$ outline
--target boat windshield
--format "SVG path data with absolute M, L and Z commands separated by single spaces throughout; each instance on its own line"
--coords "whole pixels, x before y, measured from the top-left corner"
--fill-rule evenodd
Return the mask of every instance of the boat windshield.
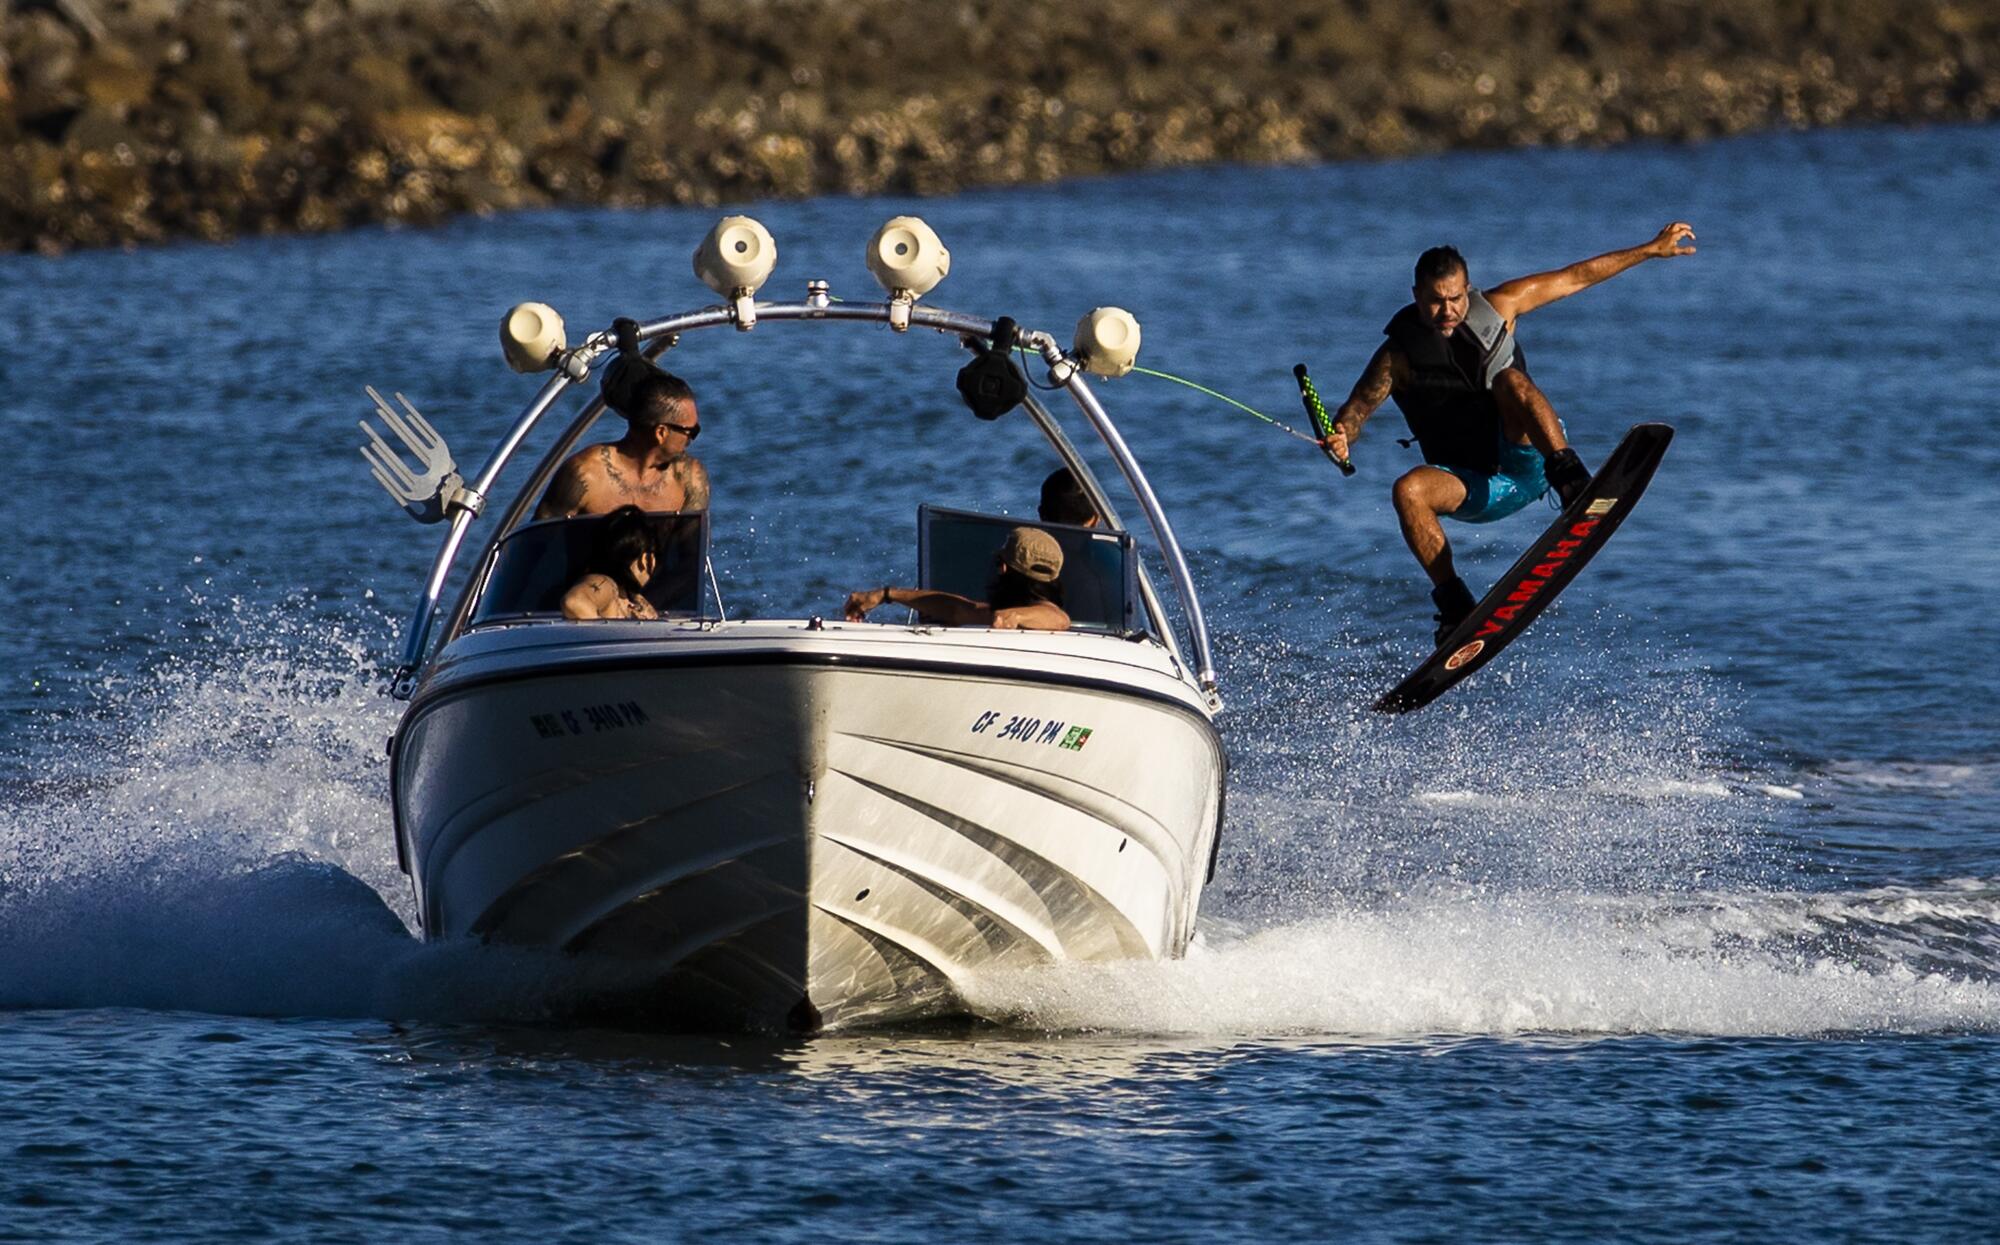
M 493 551 L 472 618 L 472 625 L 533 616 L 561 616 L 564 595 L 579 580 L 592 571 L 591 558 L 609 516 L 588 516 L 527 523 L 506 534 Z M 657 559 L 655 573 L 642 591 L 661 616 L 700 617 L 709 534 L 708 513 L 683 514 L 666 512 L 647 515 L 656 535 Z
M 1136 544 L 1130 533 L 1042 522 L 1024 523 L 1020 517 L 993 516 L 923 505 L 918 509 L 920 586 L 984 601 L 995 572 L 996 555 L 1012 529 L 1022 526 L 1036 527 L 1054 537 L 1064 553 L 1059 580 L 1063 608 L 1071 617 L 1073 629 L 1126 633 L 1142 631 L 1138 606 Z

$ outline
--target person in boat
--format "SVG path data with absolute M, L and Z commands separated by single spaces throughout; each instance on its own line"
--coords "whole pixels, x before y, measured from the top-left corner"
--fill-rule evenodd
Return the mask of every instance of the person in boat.
M 1392 497 L 1404 537 L 1433 584 L 1438 644 L 1474 609 L 1477 601 L 1455 569 L 1440 517 L 1480 524 L 1513 514 L 1554 488 L 1565 507 L 1586 489 L 1590 479 L 1546 396 L 1530 377 L 1514 333 L 1518 317 L 1617 275 L 1646 260 L 1693 255 L 1694 230 L 1686 222 L 1673 222 L 1647 243 L 1506 282 L 1483 291 L 1470 287 L 1467 261 L 1450 245 L 1430 249 L 1417 259 L 1412 301 L 1383 329 L 1386 336 L 1336 416 L 1332 431 L 1321 443 L 1341 459 L 1382 401 L 1394 397 L 1426 461 L 1394 481 Z
M 1095 528 L 1100 520 L 1097 511 L 1068 467 L 1053 471 L 1042 483 L 1038 508 L 1039 519 L 1047 523 L 1058 523 Z
M 600 386 L 608 406 L 626 420 L 626 434 L 617 441 L 589 446 L 568 458 L 557 471 L 535 513 L 537 520 L 607 513 L 627 504 L 649 511 L 694 512 L 709 508 L 709 480 L 704 466 L 689 451 L 701 429 L 694 393 L 685 381 L 635 354 L 617 359 L 605 372 Z
M 952 626 L 987 626 L 997 629 L 1064 631 L 1072 622 L 1062 605 L 1059 581 L 1064 557 L 1055 537 L 1037 528 L 1024 526 L 1012 529 L 996 555 L 995 572 L 983 602 L 939 590 L 888 586 L 851 593 L 844 606 L 847 621 L 862 622 L 869 611 L 890 604 L 910 607 L 926 620 Z
M 565 594 L 562 605 L 564 617 L 573 620 L 606 619 L 657 619 L 658 611 L 642 593 L 657 568 L 657 542 L 652 523 L 636 504 L 616 507 L 605 520 L 588 563 L 588 572 Z

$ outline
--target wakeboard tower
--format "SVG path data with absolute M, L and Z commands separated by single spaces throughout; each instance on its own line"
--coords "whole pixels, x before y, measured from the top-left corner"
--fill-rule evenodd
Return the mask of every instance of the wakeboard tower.
M 1670 425 L 1644 422 L 1632 427 L 1587 487 L 1494 585 L 1469 614 L 1416 670 L 1371 706 L 1381 713 L 1405 713 L 1420 709 L 1483 666 L 1522 633 L 1603 546 L 1634 507 L 1653 476 L 1674 433 Z

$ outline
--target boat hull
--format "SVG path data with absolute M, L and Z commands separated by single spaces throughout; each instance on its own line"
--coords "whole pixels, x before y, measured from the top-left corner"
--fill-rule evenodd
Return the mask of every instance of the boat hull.
M 1064 675 L 1024 658 L 923 660 L 904 650 L 887 661 L 845 650 L 653 645 L 640 652 L 576 659 L 556 653 L 463 670 L 418 697 L 394 743 L 397 828 L 426 934 L 564 949 L 617 969 L 611 1007 L 678 1024 L 803 1028 L 907 1021 L 962 1011 L 962 984 L 975 973 L 1062 961 L 1178 957 L 1188 943 L 1220 820 L 1223 751 L 1201 703 L 1160 678 L 1092 677 L 1085 662 Z

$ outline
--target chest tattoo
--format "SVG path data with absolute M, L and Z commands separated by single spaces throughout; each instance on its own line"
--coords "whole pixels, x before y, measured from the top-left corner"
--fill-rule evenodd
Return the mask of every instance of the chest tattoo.
M 608 479 L 617 491 L 630 496 L 634 490 L 618 466 L 609 446 L 600 447 L 600 459 Z

